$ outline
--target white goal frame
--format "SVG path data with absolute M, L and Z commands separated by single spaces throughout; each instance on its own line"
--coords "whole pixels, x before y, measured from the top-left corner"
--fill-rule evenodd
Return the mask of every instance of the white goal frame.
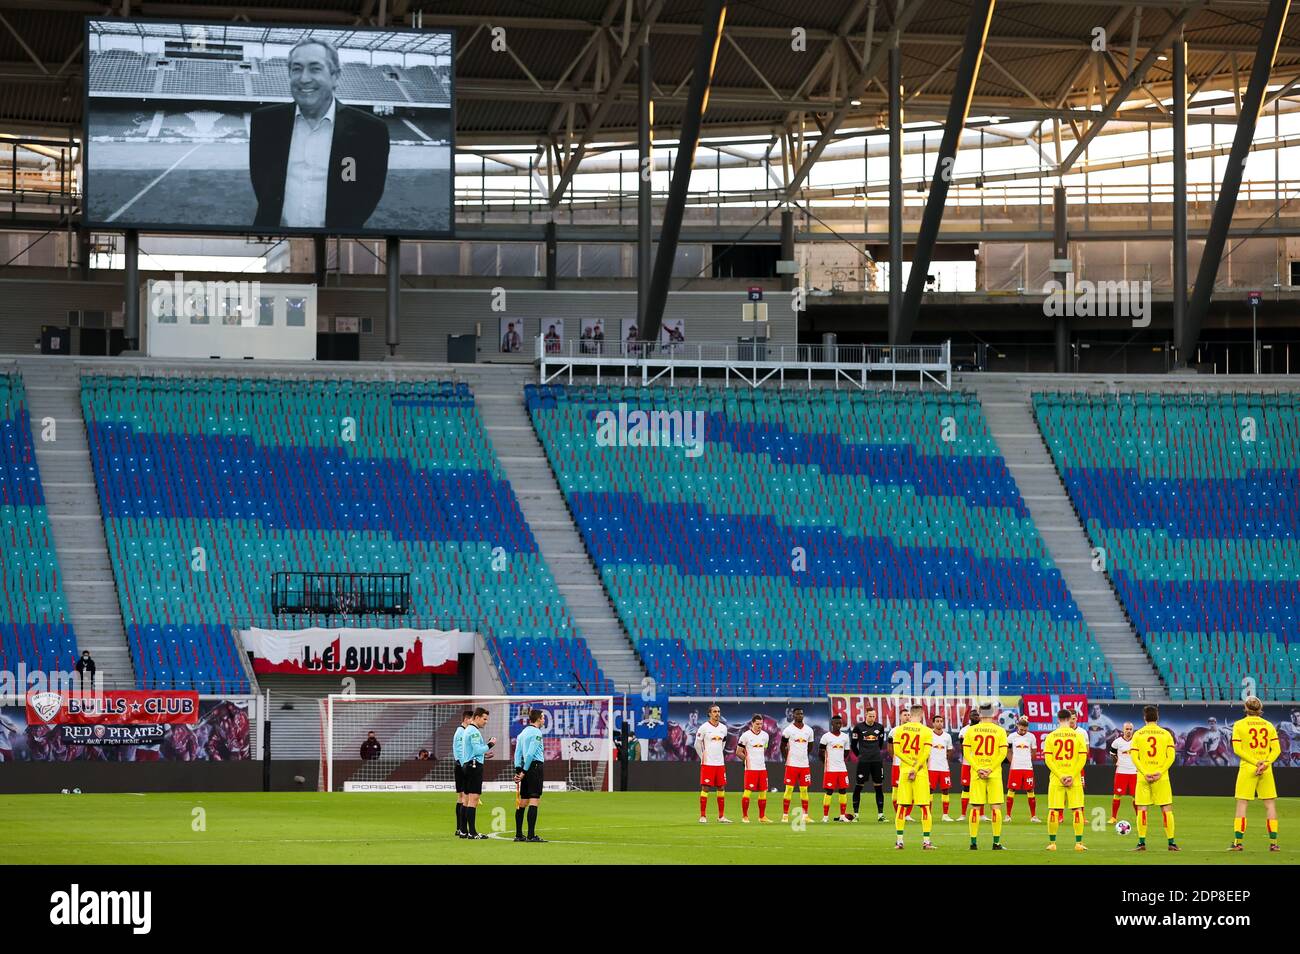
M 533 703 L 604 703 L 609 714 L 605 728 L 607 759 L 592 761 L 593 766 L 604 760 L 607 784 L 606 791 L 614 791 L 614 741 L 615 697 L 611 695 L 542 695 L 538 696 L 506 695 L 445 694 L 435 695 L 390 693 L 382 694 L 361 694 L 331 693 L 321 701 L 321 791 L 332 792 L 334 779 L 334 723 L 336 702 L 347 704 L 362 702 L 413 705 L 423 703 L 436 705 L 441 704 L 482 705 L 503 704 L 509 706 Z M 372 787 L 368 790 L 420 792 L 453 791 L 451 782 L 411 782 Z M 484 791 L 514 791 L 513 784 L 486 781 Z M 512 759 L 511 739 L 507 733 L 502 750 Z M 567 790 L 567 785 L 547 782 L 546 790 Z M 507 714 L 507 728 L 511 720 Z

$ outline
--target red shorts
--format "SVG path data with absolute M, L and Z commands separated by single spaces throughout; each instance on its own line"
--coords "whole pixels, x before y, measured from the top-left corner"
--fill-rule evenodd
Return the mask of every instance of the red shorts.
M 807 789 L 811 787 L 811 771 L 810 767 L 794 767 L 786 765 L 784 772 L 784 785 L 787 787 L 799 787 Z
M 848 787 L 848 772 L 832 772 L 828 771 L 824 773 L 824 791 L 845 791 Z
M 1007 787 L 1007 791 L 1014 791 L 1035 792 L 1035 777 L 1033 769 L 1010 769 Z
M 725 766 L 715 766 L 701 765 L 700 774 L 700 783 L 701 787 L 705 787 L 726 788 L 726 775 Z
M 929 784 L 931 791 L 948 791 L 951 787 L 951 777 L 949 772 L 937 770 L 929 770 Z
M 1113 793 L 1116 798 L 1126 796 L 1133 797 L 1135 793 L 1137 774 L 1117 774 L 1114 777 Z
M 961 787 L 966 790 L 969 790 L 971 779 L 971 767 L 967 764 L 962 764 L 960 770 L 960 779 Z
M 891 767 L 891 789 L 897 788 L 899 784 L 900 772 L 901 765 L 896 764 Z
M 747 791 L 756 791 L 765 792 L 768 787 L 768 775 L 766 770 L 752 770 L 746 769 L 744 773 L 744 789 Z

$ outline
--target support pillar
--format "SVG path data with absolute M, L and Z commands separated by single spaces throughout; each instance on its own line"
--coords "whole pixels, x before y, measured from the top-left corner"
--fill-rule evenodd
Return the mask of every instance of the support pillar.
M 138 267 L 139 239 L 137 230 L 126 230 L 125 237 L 124 289 L 124 335 L 127 350 L 138 350 L 140 337 L 140 300 Z
M 1066 189 L 1058 184 L 1053 191 L 1053 263 L 1063 263 L 1069 260 L 1067 205 Z M 1063 313 L 1055 317 L 1054 336 L 1055 370 L 1059 373 L 1066 373 L 1072 370 L 1071 363 L 1071 337 L 1068 317 Z M 1056 277 L 1065 285 L 1063 274 Z
M 395 356 L 400 342 L 400 238 L 389 236 L 386 240 L 386 270 L 387 284 L 386 307 L 386 340 L 389 356 Z
M 556 225 L 553 220 L 547 222 L 545 226 L 545 290 L 556 290 L 557 284 L 558 251 Z
M 1223 175 L 1221 190 L 1213 212 L 1198 273 L 1187 312 L 1183 339 L 1177 342 L 1180 364 L 1193 358 L 1208 311 L 1219 266 L 1260 111 L 1288 12 L 1290 0 L 1270 0 L 1246 92 L 1242 97 L 1234 140 Z
M 903 185 L 902 181 L 903 137 L 902 123 L 901 48 L 896 42 L 889 51 L 888 72 L 889 174 L 888 213 L 890 277 L 888 292 L 888 339 L 891 345 L 899 343 L 903 298 Z
M 649 285 L 653 269 L 652 220 L 653 119 L 651 47 L 647 39 L 640 48 L 638 55 L 639 78 L 637 240 L 637 327 L 644 327 Z
M 972 0 L 966 32 L 953 83 L 953 90 L 930 189 L 917 238 L 897 331 L 897 344 L 909 344 L 918 321 L 921 302 L 934 247 L 940 228 L 957 151 L 978 76 L 995 0 Z
M 658 338 L 677 249 L 691 175 L 722 33 L 726 10 L 726 0 L 704 0 L 700 32 L 697 38 L 693 72 L 682 117 L 680 141 L 664 212 L 644 322 L 639 330 L 642 340 L 653 341 Z
M 1186 340 L 1188 266 L 1187 255 L 1187 197 L 1186 142 L 1187 108 L 1186 41 L 1181 29 L 1173 44 L 1173 177 L 1172 240 L 1173 244 L 1172 309 L 1173 334 L 1176 345 Z M 1182 365 L 1192 360 L 1193 355 L 1180 353 L 1177 360 Z

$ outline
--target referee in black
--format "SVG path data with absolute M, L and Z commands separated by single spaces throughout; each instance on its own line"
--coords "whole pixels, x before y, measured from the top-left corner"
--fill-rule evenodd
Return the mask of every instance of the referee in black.
M 874 708 L 868 708 L 865 713 L 864 720 L 853 725 L 850 734 L 850 748 L 857 759 L 855 782 L 853 793 L 853 809 L 855 817 L 860 817 L 859 813 L 861 794 L 869 777 L 874 788 L 879 822 L 885 820 L 883 786 L 883 758 L 887 735 L 887 728 L 877 721 Z

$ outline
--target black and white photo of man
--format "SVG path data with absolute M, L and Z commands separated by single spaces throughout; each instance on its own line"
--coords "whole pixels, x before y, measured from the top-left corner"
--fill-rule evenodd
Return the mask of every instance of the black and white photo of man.
M 308 37 L 295 44 L 288 53 L 288 86 L 294 102 L 261 107 L 251 114 L 249 145 L 250 175 L 257 200 L 256 227 L 362 229 L 382 198 L 388 173 L 389 137 L 385 121 L 369 112 L 339 103 L 334 93 L 342 72 L 336 48 L 324 40 Z

